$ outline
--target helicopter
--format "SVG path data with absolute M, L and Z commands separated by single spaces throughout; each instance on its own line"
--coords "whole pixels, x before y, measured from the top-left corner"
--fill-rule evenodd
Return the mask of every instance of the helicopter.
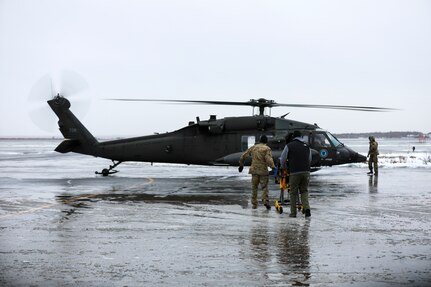
M 71 152 L 109 159 L 113 164 L 97 173 L 106 176 L 118 172 L 115 168 L 121 163 L 130 161 L 139 162 L 184 164 L 191 165 L 239 166 L 240 155 L 257 142 L 261 135 L 266 135 L 268 139 L 268 145 L 272 150 L 273 160 L 277 161 L 285 145 L 285 137 L 296 130 L 301 131 L 304 139 L 309 145 L 312 152 L 312 159 L 311 166 L 313 171 L 325 166 L 331 166 L 352 163 L 358 163 L 366 161 L 366 157 L 346 146 L 333 135 L 316 124 L 311 124 L 284 118 L 287 114 L 280 117 L 273 117 L 265 114 L 265 110 L 275 107 L 295 107 L 337 109 L 375 112 L 391 110 L 387 108 L 358 106 L 283 104 L 262 98 L 241 102 L 227 101 L 169 100 L 145 99 L 107 99 L 115 101 L 158 101 L 178 103 L 220 105 L 251 106 L 254 111 L 257 107 L 258 113 L 251 116 L 241 116 L 219 118 L 212 114 L 206 121 L 196 117 L 196 121 L 190 121 L 188 125 L 172 132 L 100 142 L 94 137 L 70 110 L 71 104 L 67 98 L 57 94 L 53 99 L 46 101 L 58 118 L 58 127 L 65 139 L 54 149 L 61 154 Z M 245 165 L 251 164 L 249 160 Z

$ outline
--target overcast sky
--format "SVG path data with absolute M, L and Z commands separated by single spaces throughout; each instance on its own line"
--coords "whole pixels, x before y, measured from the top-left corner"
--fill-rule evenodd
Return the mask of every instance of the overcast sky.
M 55 76 L 62 70 L 71 70 L 82 76 L 88 84 L 89 90 L 77 96 L 76 101 L 83 97 L 89 100 L 86 114 L 72 99 L 72 111 L 76 111 L 82 121 L 95 136 L 137 136 L 179 129 L 198 116 L 204 120 L 214 113 L 217 117 L 251 115 L 251 107 L 192 106 L 155 103 L 129 103 L 104 101 L 103 98 L 143 98 L 246 101 L 250 99 L 263 97 L 281 103 L 323 104 L 377 106 L 402 109 L 394 112 L 377 113 L 289 108 L 274 108 L 271 115 L 279 116 L 288 112 L 291 119 L 317 124 L 333 133 L 385 131 L 431 131 L 431 1 L 397 0 L 270 1 L 234 0 L 199 1 L 127 0 L 115 1 L 97 0 L 0 0 L 0 136 L 61 136 L 57 128 L 38 127 L 29 115 L 34 107 L 34 96 L 30 95 L 34 85 L 47 74 Z M 57 121 L 47 107 L 44 111 L 50 121 Z M 39 99 L 42 104 L 51 96 L 48 92 Z

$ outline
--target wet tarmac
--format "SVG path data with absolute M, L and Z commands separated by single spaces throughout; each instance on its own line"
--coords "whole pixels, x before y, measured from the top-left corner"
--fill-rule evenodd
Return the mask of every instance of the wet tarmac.
M 321 170 L 312 175 L 310 189 L 311 218 L 288 218 L 287 207 L 282 215 L 262 207 L 252 211 L 250 204 L 250 177 L 245 173 L 239 174 L 235 168 L 129 164 L 119 167 L 120 173 L 107 178 L 88 173 L 88 167 L 97 168 L 106 161 L 75 155 L 41 154 L 27 154 L 26 159 L 4 158 L 0 178 L 0 286 L 362 286 L 431 286 L 431 212 L 430 173 L 428 168 L 382 168 L 379 177 L 367 177 L 365 165 L 334 167 Z M 279 187 L 272 184 L 270 195 L 272 200 L 278 199 Z

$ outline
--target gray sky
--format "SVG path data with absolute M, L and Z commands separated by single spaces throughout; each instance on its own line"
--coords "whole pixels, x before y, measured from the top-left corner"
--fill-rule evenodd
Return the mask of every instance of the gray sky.
M 0 0 L 0 136 L 61 136 L 58 130 L 45 131 L 36 126 L 28 114 L 34 108 L 34 99 L 28 99 L 33 85 L 46 74 L 56 76 L 61 69 L 71 70 L 84 77 L 90 88 L 80 96 L 91 100 L 87 113 L 80 119 L 95 136 L 135 136 L 175 130 L 185 125 L 197 116 L 206 120 L 213 113 L 219 117 L 251 114 L 251 107 L 238 107 L 169 105 L 157 103 L 124 103 L 103 101 L 104 98 L 143 98 L 244 101 L 262 97 L 284 103 L 325 104 L 379 106 L 403 109 L 395 112 L 377 113 L 289 108 L 274 108 L 271 115 L 278 116 L 290 112 L 291 119 L 317 124 L 333 133 L 348 132 L 395 131 L 415 130 L 425 132 L 431 132 L 431 1 L 404 0 L 314 1 L 235 1 L 231 0 L 201 1 L 125 0 L 117 1 L 73 0 Z M 44 113 L 56 121 L 47 107 Z M 72 112 L 78 108 L 72 99 Z M 49 93 L 41 102 L 50 98 Z

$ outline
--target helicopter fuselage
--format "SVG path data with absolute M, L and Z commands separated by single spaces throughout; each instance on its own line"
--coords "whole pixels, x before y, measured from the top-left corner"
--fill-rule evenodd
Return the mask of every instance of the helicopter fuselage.
M 187 126 L 173 132 L 102 142 L 98 142 L 73 114 L 69 109 L 71 104 L 66 98 L 58 97 L 47 102 L 59 118 L 59 127 L 65 139 L 55 150 L 62 153 L 73 152 L 96 156 L 119 162 L 131 161 L 205 165 L 222 165 L 237 166 L 242 153 L 257 141 L 261 135 L 265 134 L 269 139 L 268 144 L 272 149 L 274 160 L 277 162 L 285 145 L 285 135 L 299 129 L 312 150 L 312 164 L 313 168 L 366 161 L 365 157 L 345 146 L 331 134 L 315 125 L 282 118 L 277 118 L 263 115 L 236 117 L 229 117 L 218 119 L 213 115 L 207 120 L 192 122 Z

